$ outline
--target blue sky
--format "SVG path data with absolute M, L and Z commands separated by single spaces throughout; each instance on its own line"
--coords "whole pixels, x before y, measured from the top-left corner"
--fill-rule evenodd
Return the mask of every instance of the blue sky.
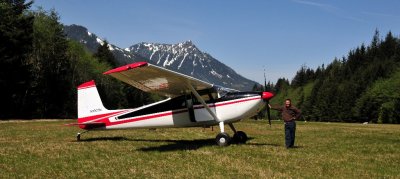
M 400 33 L 400 1 L 396 0 L 251 0 L 141 0 L 134 1 L 124 0 L 63 0 L 36 0 L 32 9 L 41 6 L 46 10 L 53 8 L 59 13 L 61 22 L 66 25 L 75 24 L 87 27 L 89 31 L 124 49 L 139 42 L 165 43 L 172 44 L 190 40 L 201 50 L 210 54 L 215 58 L 227 65 L 243 76 L 263 84 L 263 73 L 265 67 L 267 79 L 274 83 L 280 77 L 292 79 L 299 68 L 303 65 L 313 68 L 332 62 L 334 58 L 346 56 L 349 51 L 364 43 L 369 44 L 376 28 L 380 31 L 382 37 L 390 31 L 398 37 Z

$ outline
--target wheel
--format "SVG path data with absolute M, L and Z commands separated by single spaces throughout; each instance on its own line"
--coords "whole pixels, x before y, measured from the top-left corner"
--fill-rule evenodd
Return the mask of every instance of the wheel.
M 78 133 L 77 132 L 77 136 L 75 137 L 77 137 L 77 141 L 80 141 L 80 135 L 82 134 Z
M 238 143 L 246 143 L 246 142 L 248 138 L 245 132 L 241 131 L 238 131 L 234 134 L 233 139 L 234 141 Z
M 231 140 L 230 136 L 226 133 L 219 133 L 216 137 L 216 143 L 220 146 L 227 146 L 229 145 Z

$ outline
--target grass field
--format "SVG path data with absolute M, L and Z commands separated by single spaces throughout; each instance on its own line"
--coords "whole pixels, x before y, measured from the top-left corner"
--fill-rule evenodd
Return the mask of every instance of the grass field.
M 297 148 L 287 150 L 284 146 L 283 127 L 281 122 L 274 121 L 271 129 L 265 121 L 246 120 L 235 124 L 237 129 L 245 131 L 250 139 L 246 144 L 238 145 L 234 144 L 227 147 L 220 147 L 215 145 L 214 138 L 220 129 L 187 128 L 177 129 L 96 131 L 83 134 L 81 142 L 76 142 L 75 135 L 80 129 L 73 127 L 66 127 L 62 124 L 75 122 L 69 119 L 59 121 L 0 121 L 0 178 L 109 178 L 250 178 L 396 178 L 400 178 L 400 125 L 393 125 L 326 123 L 298 122 L 296 141 Z M 227 128 L 228 133 L 233 133 Z

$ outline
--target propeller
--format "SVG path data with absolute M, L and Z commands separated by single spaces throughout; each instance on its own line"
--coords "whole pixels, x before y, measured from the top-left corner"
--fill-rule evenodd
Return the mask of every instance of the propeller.
M 270 109 L 268 105 L 269 105 L 269 99 L 271 99 L 274 95 L 274 94 L 270 92 L 265 91 L 262 93 L 262 97 L 263 99 L 266 103 L 267 117 L 268 117 L 270 128 L 271 126 L 271 120 L 270 113 Z
M 265 69 L 264 70 L 264 92 L 262 93 L 262 97 L 266 103 L 267 116 L 268 118 L 269 125 L 271 128 L 271 118 L 270 114 L 269 99 L 270 99 L 275 95 L 272 93 L 267 91 L 267 86 L 266 82 Z

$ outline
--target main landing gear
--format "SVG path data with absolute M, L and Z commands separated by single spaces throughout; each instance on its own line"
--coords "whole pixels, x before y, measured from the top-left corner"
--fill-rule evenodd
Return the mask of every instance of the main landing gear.
M 231 138 L 227 133 L 223 132 L 224 133 L 219 133 L 216 137 L 216 143 L 220 146 L 228 146 L 230 144 L 231 140 Z
M 240 144 L 244 144 L 247 140 L 248 138 L 245 132 L 241 131 L 236 131 L 236 130 L 231 122 L 228 124 L 234 133 L 234 135 L 232 139 L 228 134 L 224 132 L 224 124 L 225 123 L 221 122 L 219 124 L 221 131 L 216 137 L 216 143 L 220 146 L 226 146 L 230 145 L 231 142 L 239 143 Z

